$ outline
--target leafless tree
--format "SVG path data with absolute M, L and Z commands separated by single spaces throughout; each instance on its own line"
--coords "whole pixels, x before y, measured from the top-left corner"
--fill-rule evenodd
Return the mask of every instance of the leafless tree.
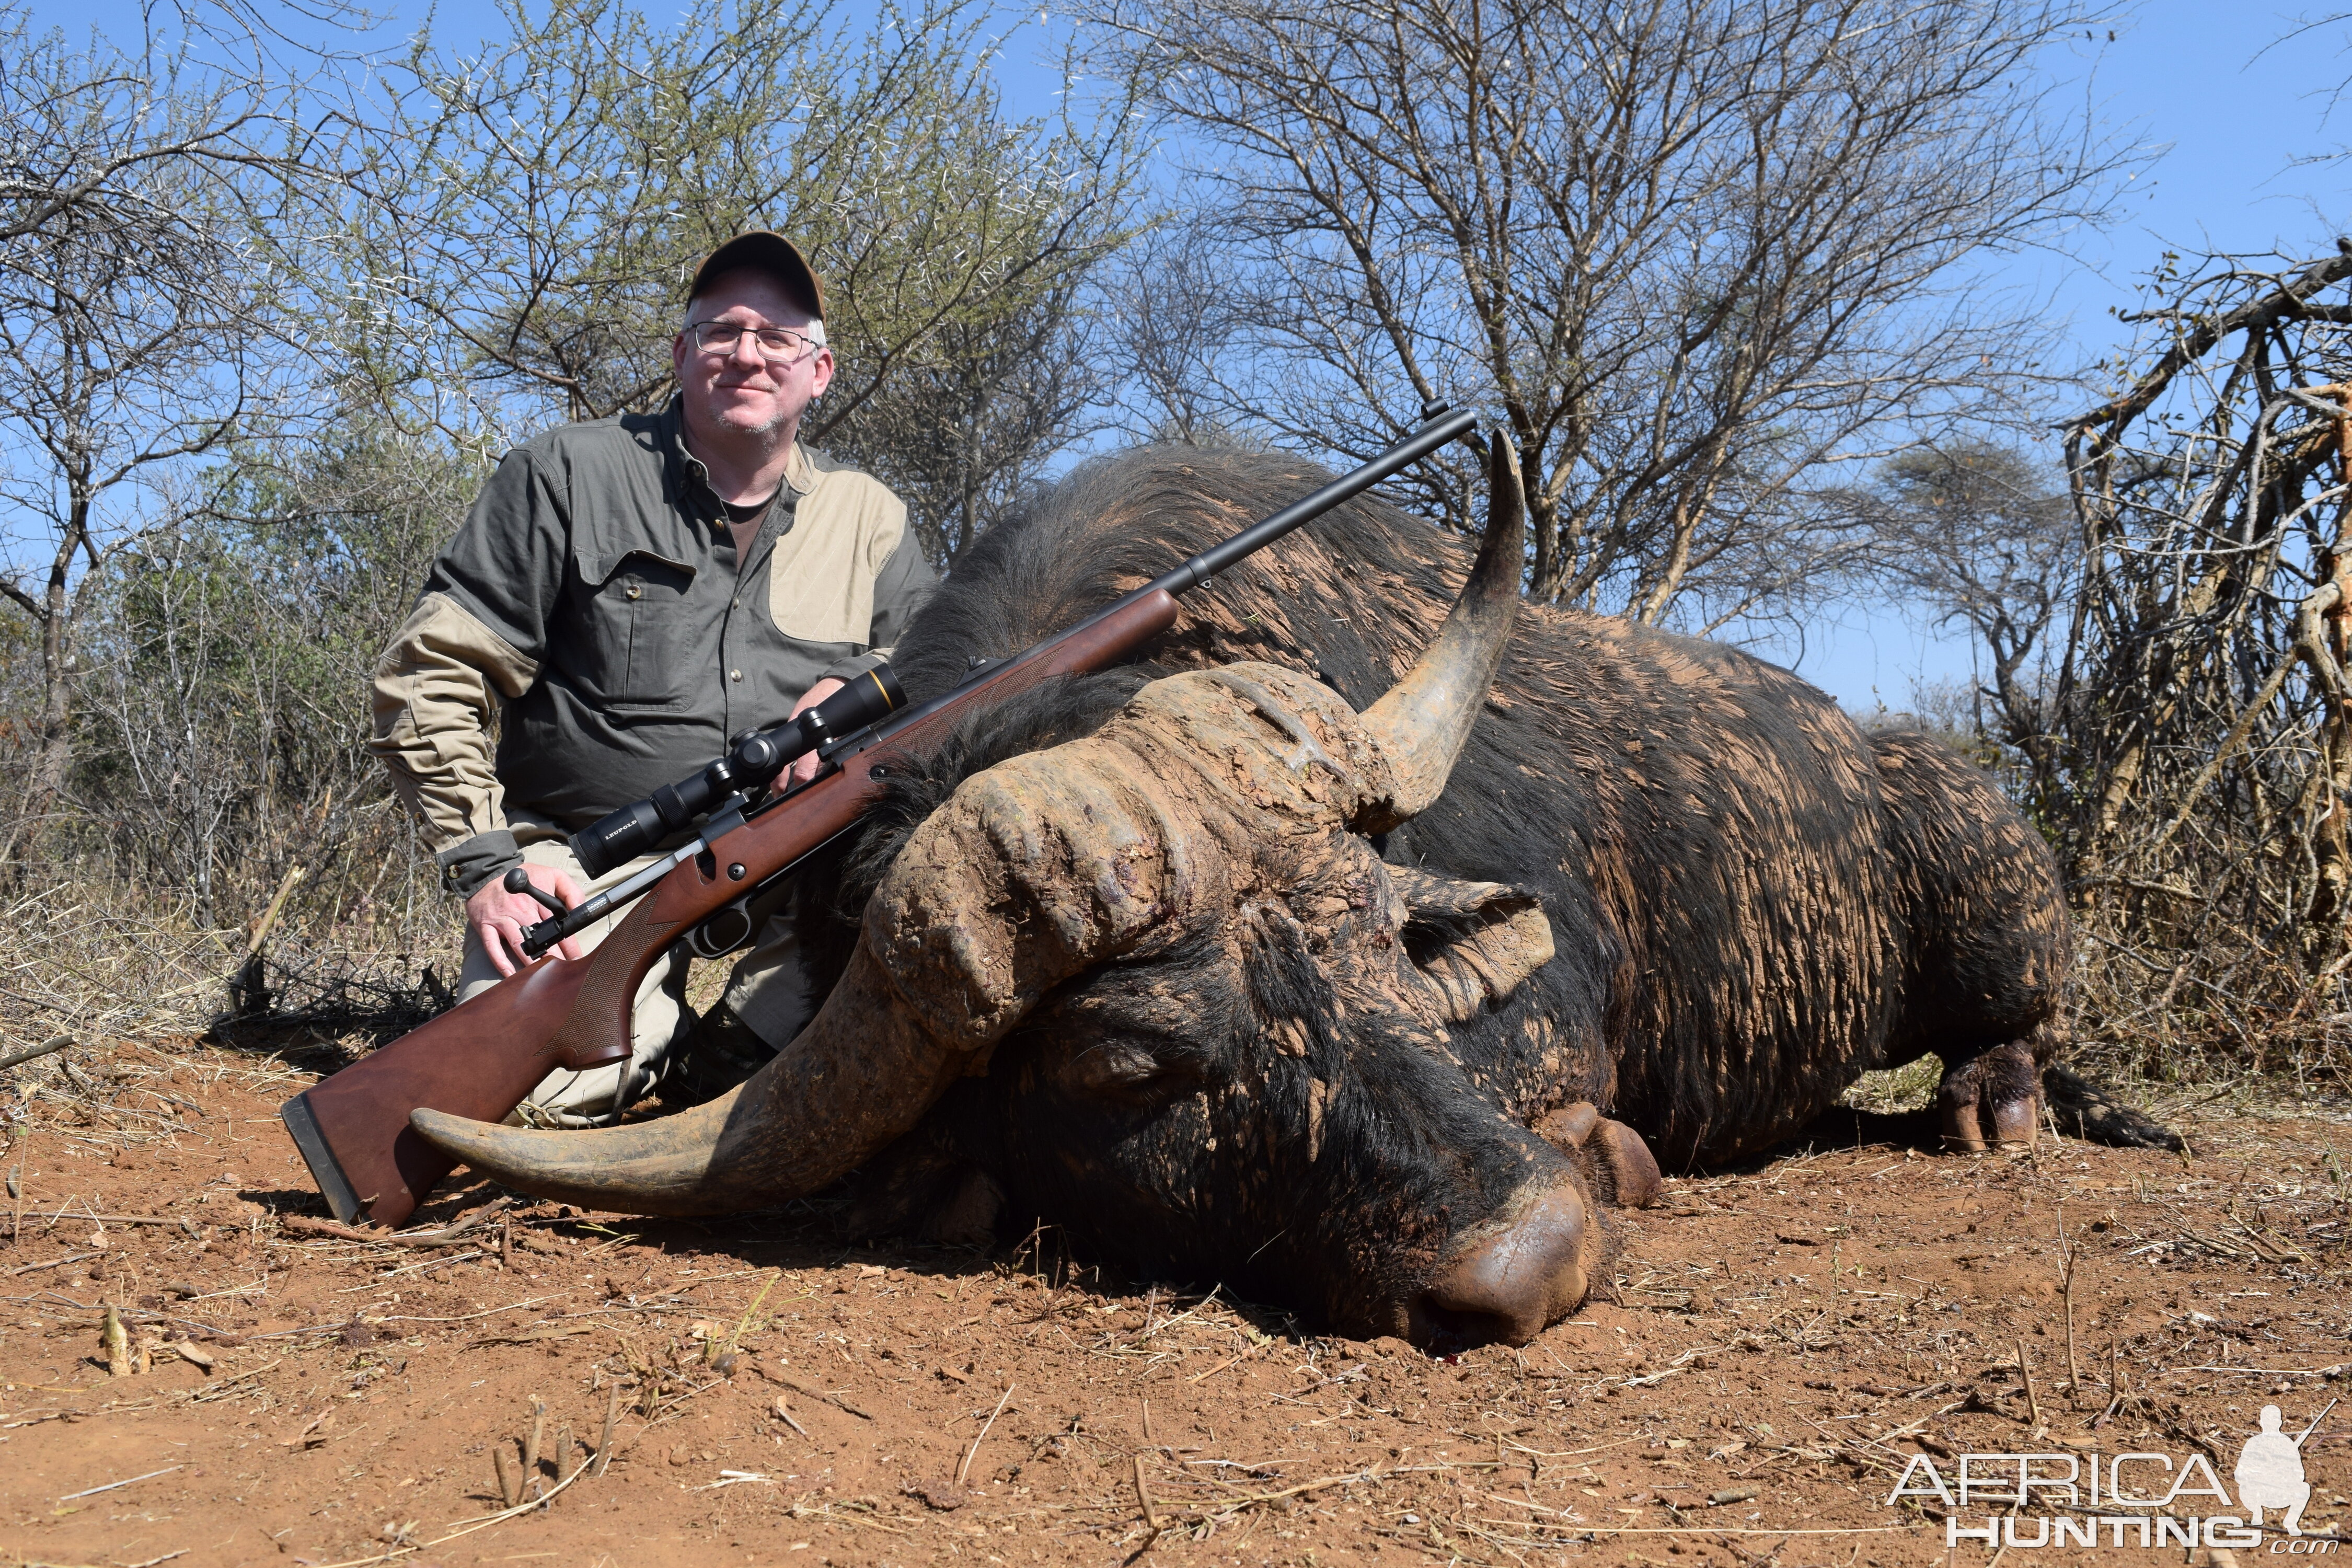
M 176 46 L 149 38 L 142 54 L 34 31 L 21 10 L 0 11 L 0 516 L 5 516 L 12 563 L 0 590 L 38 633 L 41 697 L 23 807 L 0 847 L 4 862 L 64 786 L 72 763 L 76 621 L 90 574 L 159 520 L 146 501 L 152 482 L 267 422 L 268 321 L 276 294 L 251 246 L 255 176 L 275 181 L 300 162 L 265 69 L 195 64 L 195 43 L 235 46 L 236 31 L 184 33 Z
M 931 559 L 945 564 L 1027 494 L 1045 461 L 1089 428 L 1105 389 L 1097 335 L 1079 295 L 1085 285 L 1072 279 L 1036 307 L 992 322 L 945 321 L 883 382 L 873 387 L 856 416 L 827 431 L 834 448 L 885 479 L 901 495 L 920 498 L 911 518 Z
M 1220 390 L 1221 366 L 1229 352 L 1248 352 L 1243 343 L 1247 314 L 1231 285 L 1231 256 L 1212 226 L 1168 216 L 1129 247 L 1112 286 L 1118 303 L 1105 331 L 1120 352 L 1129 384 L 1123 390 L 1122 427 L 1130 438 L 1204 446 L 1233 437 L 1231 400 Z
M 1969 266 L 1990 251 L 2052 242 L 2103 209 L 2118 159 L 2042 102 L 2032 61 L 2082 18 L 2043 0 L 1087 0 L 1097 62 L 1138 90 L 1192 147 L 1202 230 L 1221 251 L 1203 331 L 1223 340 L 1182 366 L 1189 418 L 1257 426 L 1289 442 L 1353 456 L 1385 443 L 1431 398 L 1489 408 L 1507 426 L 1530 479 L 1533 594 L 1702 626 L 1746 616 L 1846 561 L 1812 490 L 1839 468 L 1997 409 L 2040 374 L 2041 328 L 1971 284 Z M 1426 480 L 1425 503 L 1456 509 L 1470 490 L 1461 475 Z

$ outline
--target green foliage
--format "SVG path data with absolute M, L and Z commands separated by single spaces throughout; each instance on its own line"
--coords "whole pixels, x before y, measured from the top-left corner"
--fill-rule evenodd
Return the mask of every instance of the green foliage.
M 381 430 L 349 434 L 303 453 L 296 468 L 263 468 L 251 452 L 200 512 L 150 535 L 94 584 L 82 616 L 77 760 L 69 794 L 81 809 L 86 854 L 143 883 L 190 889 L 202 921 L 230 893 L 236 910 L 295 861 L 309 867 L 313 898 L 362 898 L 383 879 L 405 830 L 378 767 L 366 752 L 365 680 L 381 649 L 413 605 L 415 584 L 480 476 L 466 462 Z

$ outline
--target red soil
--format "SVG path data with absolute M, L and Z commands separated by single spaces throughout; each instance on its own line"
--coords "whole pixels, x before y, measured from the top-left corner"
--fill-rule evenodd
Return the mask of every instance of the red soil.
M 825 1211 L 709 1224 L 635 1221 L 522 1200 L 437 1249 L 334 1238 L 274 1110 L 310 1076 L 250 1052 L 124 1046 L 61 1077 L 53 1061 L 17 1070 L 19 1222 L 0 1258 L 0 1552 L 44 1563 L 1907 1563 L 1948 1561 L 1939 1506 L 1884 1501 L 1913 1453 L 2201 1451 L 2224 1480 L 2265 1402 L 2296 1431 L 2340 1390 L 2347 1349 L 2347 1121 L 2320 1111 L 2205 1118 L 2191 1157 L 2048 1142 L 2028 1154 L 1948 1158 L 1880 1141 L 1857 1121 L 1748 1171 L 1672 1182 L 1661 1207 L 1633 1218 L 1614 1292 L 1531 1343 L 1436 1362 L 1403 1344 L 1303 1335 L 1284 1315 L 1192 1285 L 1139 1284 L 1065 1257 L 1049 1232 L 1013 1256 L 842 1241 Z M 2339 1406 L 2305 1442 L 2310 1532 L 2346 1527 L 2352 1407 Z M 445 1191 L 417 1219 L 446 1223 L 499 1195 L 480 1183 Z M 548 1506 L 501 1520 L 500 1446 L 515 1486 L 558 1489 Z M 124 1326 L 128 1373 L 110 1374 L 102 1331 L 110 1303 Z M 2060 1230 L 2077 1247 L 2070 1352 Z M 613 1409 L 610 1468 L 585 1472 Z M 2158 1561 L 2153 1552 L 2101 1548 L 2099 1560 Z M 521 1463 L 540 1402 L 537 1474 Z

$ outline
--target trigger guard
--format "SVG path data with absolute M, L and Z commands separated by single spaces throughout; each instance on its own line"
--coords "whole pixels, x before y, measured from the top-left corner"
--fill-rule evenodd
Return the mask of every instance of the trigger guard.
M 706 960 L 716 960 L 751 945 L 756 923 L 747 908 L 748 898 L 737 900 L 714 911 L 689 931 L 682 940 L 693 956 Z

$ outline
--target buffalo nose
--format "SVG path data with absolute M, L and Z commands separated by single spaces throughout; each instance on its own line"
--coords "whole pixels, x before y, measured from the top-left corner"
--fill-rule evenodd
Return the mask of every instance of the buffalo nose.
M 1516 1198 L 1502 1217 L 1475 1232 L 1441 1264 L 1435 1276 L 1412 1304 L 1413 1338 L 1426 1346 L 1450 1349 L 1498 1341 L 1512 1345 L 1525 1345 L 1580 1304 L 1586 1293 L 1585 1252 L 1588 1218 L 1583 1200 L 1572 1188 L 1549 1185 Z

